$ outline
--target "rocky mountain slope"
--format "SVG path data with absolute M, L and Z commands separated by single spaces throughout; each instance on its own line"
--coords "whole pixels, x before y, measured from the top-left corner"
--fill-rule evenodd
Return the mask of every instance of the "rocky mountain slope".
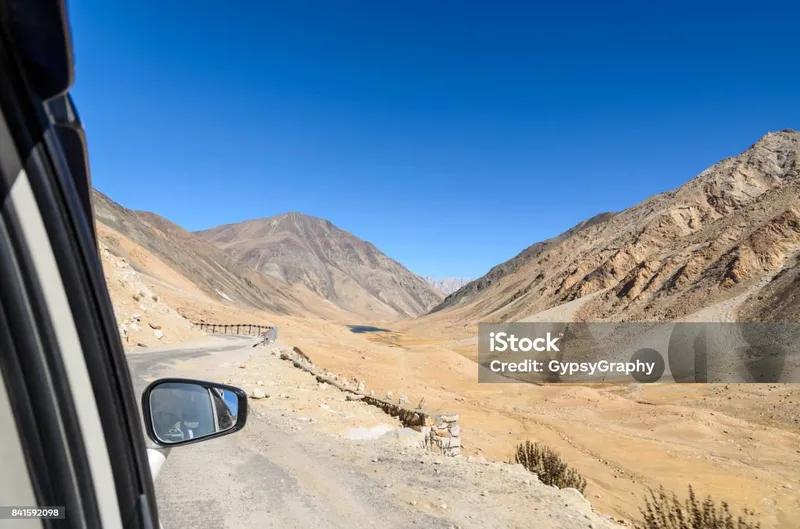
M 454 292 L 432 310 L 434 312 L 467 303 L 476 298 L 478 294 L 492 284 L 506 276 L 515 272 L 529 262 L 582 230 L 603 222 L 614 216 L 615 213 L 608 212 L 602 213 L 582 222 L 565 232 L 553 238 L 533 244 L 511 259 L 494 267 L 482 277 L 468 283 L 462 288 Z
M 472 281 L 469 279 L 448 277 L 441 279 L 436 279 L 432 277 L 426 276 L 423 279 L 435 289 L 446 295 L 452 294 Z
M 295 289 L 281 281 L 256 271 L 230 257 L 223 251 L 194 234 L 153 213 L 130 210 L 119 205 L 98 191 L 94 191 L 94 204 L 99 236 L 111 251 L 124 256 L 124 246 L 134 245 L 151 261 L 157 261 L 160 265 L 158 272 L 154 276 L 201 299 L 207 299 L 230 303 L 238 307 L 264 311 L 274 314 L 307 314 L 325 302 L 312 294 Z M 141 267 L 143 263 L 133 259 L 131 263 Z
M 281 215 L 221 226 L 196 233 L 202 238 L 227 252 L 232 257 L 254 269 L 294 285 L 300 284 L 343 309 L 375 319 L 380 318 L 413 317 L 427 312 L 442 299 L 442 295 L 422 279 L 382 253 L 374 246 L 338 228 L 326 220 L 297 213 L 289 213 Z
M 564 303 L 596 294 L 579 309 L 577 319 L 625 321 L 678 319 L 735 296 L 744 295 L 745 301 L 732 317 L 797 319 L 798 259 L 800 243 L 800 132 L 786 130 L 768 134 L 740 155 L 723 160 L 675 190 L 656 195 L 620 213 L 598 215 L 554 239 L 537 243 L 452 295 L 434 309 L 436 318 L 466 321 L 504 321 L 520 319 Z
M 142 281 L 138 274 L 125 259 L 114 255 L 101 239 L 100 244 L 100 254 L 106 281 L 112 301 L 120 335 L 126 349 L 138 346 L 159 346 L 206 338 L 205 334 L 167 304 Z

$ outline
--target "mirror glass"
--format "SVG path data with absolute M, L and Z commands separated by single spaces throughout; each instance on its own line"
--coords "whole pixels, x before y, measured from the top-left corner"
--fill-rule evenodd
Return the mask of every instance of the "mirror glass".
M 205 437 L 232 429 L 237 424 L 238 408 L 238 395 L 228 390 L 215 387 L 211 384 L 207 386 L 192 383 L 176 382 L 165 382 L 152 388 L 149 398 L 153 429 L 159 441 L 165 444 L 174 444 Z

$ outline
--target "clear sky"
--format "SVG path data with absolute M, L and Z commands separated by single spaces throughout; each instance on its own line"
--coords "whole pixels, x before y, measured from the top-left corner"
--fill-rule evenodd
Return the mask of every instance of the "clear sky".
M 741 152 L 768 131 L 800 127 L 800 2 L 561 2 L 312 0 L 221 2 L 159 0 L 114 1 L 74 0 L 69 3 L 76 59 L 76 82 L 73 93 L 87 131 L 94 185 L 123 206 L 156 212 L 190 230 L 293 211 L 320 216 L 370 242 L 420 275 L 476 277 L 537 241 L 554 235 L 599 212 L 624 209 L 655 193 L 676 187 L 718 160 Z

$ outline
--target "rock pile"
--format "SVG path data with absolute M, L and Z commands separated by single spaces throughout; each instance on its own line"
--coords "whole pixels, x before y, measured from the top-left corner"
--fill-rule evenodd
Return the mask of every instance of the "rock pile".
M 436 425 L 431 427 L 427 437 L 428 441 L 427 446 L 430 450 L 440 453 L 446 456 L 453 457 L 461 454 L 461 429 L 458 420 L 458 415 L 441 415 L 437 417 Z

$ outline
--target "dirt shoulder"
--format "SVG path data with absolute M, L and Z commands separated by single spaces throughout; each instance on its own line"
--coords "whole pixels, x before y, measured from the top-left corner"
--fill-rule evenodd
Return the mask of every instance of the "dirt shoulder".
M 228 437 L 173 450 L 156 484 L 161 517 L 165 526 L 182 527 L 200 524 L 221 527 L 359 527 L 503 528 L 553 527 L 557 528 L 616 527 L 614 523 L 593 511 L 591 505 L 572 489 L 558 490 L 542 484 L 521 466 L 466 457 L 446 458 L 413 446 L 395 433 L 399 425 L 380 411 L 362 402 L 350 401 L 338 390 L 320 385 L 315 378 L 278 358 L 278 346 L 249 348 L 191 359 L 165 368 L 161 373 L 231 382 L 247 389 L 261 388 L 269 397 L 250 400 L 251 414 L 245 430 Z M 376 431 L 391 433 L 378 437 Z M 196 471 L 201 460 L 203 472 Z

